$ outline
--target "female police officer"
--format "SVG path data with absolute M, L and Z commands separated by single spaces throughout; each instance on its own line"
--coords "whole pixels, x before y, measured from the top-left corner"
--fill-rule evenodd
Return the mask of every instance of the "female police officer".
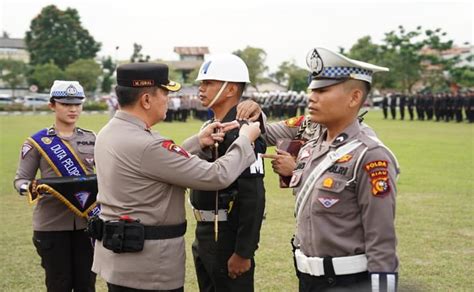
M 15 176 L 14 185 L 21 195 L 34 195 L 36 173 L 39 168 L 42 178 L 74 176 L 92 174 L 94 170 L 94 150 L 95 136 L 94 132 L 76 127 L 76 123 L 82 111 L 82 103 L 85 97 L 83 87 L 76 81 L 62 81 L 56 80 L 51 88 L 49 108 L 55 112 L 55 122 L 53 126 L 41 130 L 26 140 L 22 146 L 19 165 Z M 46 273 L 47 291 L 94 291 L 95 277 L 91 272 L 92 258 L 93 252 L 91 243 L 84 230 L 86 226 L 86 220 L 76 215 L 59 200 L 52 196 L 43 196 L 38 201 L 33 214 L 33 228 L 34 232 L 33 241 L 38 253 L 41 257 L 41 263 Z

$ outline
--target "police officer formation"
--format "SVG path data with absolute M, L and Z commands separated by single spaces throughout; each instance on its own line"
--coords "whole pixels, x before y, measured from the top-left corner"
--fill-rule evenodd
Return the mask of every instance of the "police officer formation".
M 402 94 L 388 94 L 383 97 L 381 107 L 382 107 L 384 119 L 396 119 L 405 120 L 433 121 L 439 122 L 441 121 L 450 122 L 450 121 L 459 123 L 463 122 L 474 123 L 474 91 L 468 90 L 466 91 L 459 91 L 456 93 L 420 93 L 412 95 Z M 397 114 L 397 107 L 398 109 L 398 117 Z
M 306 92 L 302 91 L 298 92 L 294 91 L 272 91 L 268 92 L 258 92 L 254 93 L 249 97 L 259 103 L 264 113 L 269 117 L 280 120 L 289 118 L 300 115 L 304 115 L 305 113 L 308 102 L 308 97 Z
M 179 94 L 180 84 L 169 79 L 167 65 L 155 63 L 123 64 L 117 68 L 116 95 L 120 108 L 97 135 L 76 125 L 82 110 L 84 90 L 77 81 L 56 80 L 50 90 L 50 108 L 55 114 L 53 125 L 38 131 L 26 139 L 20 150 L 19 163 L 14 182 L 16 190 L 34 203 L 33 241 L 45 272 L 45 283 L 48 291 L 95 291 L 96 275 L 104 279 L 109 291 L 184 291 L 186 250 L 184 235 L 188 229 L 184 205 L 189 203 L 196 221 L 195 238 L 191 248 L 199 291 L 254 291 L 255 255 L 258 251 L 265 203 L 272 195 L 265 194 L 263 157 L 272 160 L 272 168 L 277 174 L 286 176 L 294 197 L 295 230 L 291 243 L 294 265 L 299 291 L 397 291 L 399 263 L 396 249 L 395 214 L 397 183 L 400 167 L 394 153 L 382 143 L 373 129 L 358 119 L 359 111 L 368 98 L 374 73 L 387 72 L 388 68 L 350 59 L 332 51 L 320 47 L 309 50 L 306 60 L 311 76 L 310 93 L 278 92 L 254 96 L 260 103 L 249 100 L 241 102 L 246 86 L 251 82 L 247 66 L 241 58 L 232 54 L 212 55 L 201 65 L 197 79 L 199 86 L 195 99 L 213 117 L 205 122 L 199 131 L 179 145 L 150 128 L 171 116 L 173 120 L 185 120 L 190 112 L 181 110 L 189 100 Z M 300 146 L 292 155 L 282 141 Z M 265 154 L 268 146 L 280 146 L 276 154 Z M 276 118 L 277 122 L 267 123 L 267 115 Z M 186 190 L 191 190 L 187 201 Z M 35 178 L 39 169 L 41 178 Z

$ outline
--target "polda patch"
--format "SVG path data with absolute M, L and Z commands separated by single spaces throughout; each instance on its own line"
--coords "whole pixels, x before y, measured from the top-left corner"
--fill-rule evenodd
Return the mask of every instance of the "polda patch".
M 181 147 L 173 143 L 173 141 L 169 140 L 168 141 L 164 141 L 162 144 L 163 147 L 172 152 L 174 152 L 187 158 L 191 157 L 190 156 L 188 152 Z
M 382 168 L 387 169 L 388 165 L 388 162 L 384 160 L 375 160 L 377 161 L 372 161 L 366 164 L 364 167 L 367 172 L 371 172 L 373 170 L 378 168 Z

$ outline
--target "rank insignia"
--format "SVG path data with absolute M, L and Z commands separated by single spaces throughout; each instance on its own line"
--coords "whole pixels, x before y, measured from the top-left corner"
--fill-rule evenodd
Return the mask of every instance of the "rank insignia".
M 327 197 L 321 197 L 317 200 L 326 208 L 330 208 L 336 204 L 337 202 L 338 204 L 339 199 Z
M 377 197 L 382 196 L 388 192 L 389 192 L 390 188 L 389 182 L 389 178 L 386 176 L 379 176 L 377 177 L 376 177 L 371 180 L 372 188 L 372 194 Z
M 303 114 L 302 116 L 296 117 L 291 118 L 284 121 L 285 125 L 291 128 L 299 127 L 302 123 L 304 121 L 305 117 Z
M 190 157 L 189 153 L 179 146 L 173 143 L 173 141 L 169 140 L 168 141 L 164 141 L 162 144 L 163 147 L 172 152 L 174 152 L 188 158 Z
M 347 162 L 351 160 L 353 156 L 349 154 L 347 154 L 345 155 L 335 162 L 338 163 L 343 163 Z
M 334 181 L 332 178 L 328 178 L 324 179 L 323 183 L 323 187 L 330 189 L 333 187 Z
M 33 146 L 27 143 L 24 143 L 22 146 L 21 154 L 22 160 L 26 155 L 33 147 Z

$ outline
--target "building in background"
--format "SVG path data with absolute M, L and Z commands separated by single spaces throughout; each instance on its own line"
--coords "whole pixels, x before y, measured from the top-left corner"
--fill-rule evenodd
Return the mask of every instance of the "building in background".
M 179 60 L 173 61 L 165 61 L 171 68 L 178 72 L 184 81 L 188 81 L 189 74 L 194 70 L 199 68 L 203 61 L 206 54 L 209 54 L 209 50 L 208 47 L 174 47 L 174 52 L 179 55 Z
M 20 38 L 10 38 L 8 34 L 4 32 L 0 40 L 0 59 L 10 59 L 19 60 L 28 63 L 29 61 L 29 54 L 26 48 L 25 44 L 24 39 Z

